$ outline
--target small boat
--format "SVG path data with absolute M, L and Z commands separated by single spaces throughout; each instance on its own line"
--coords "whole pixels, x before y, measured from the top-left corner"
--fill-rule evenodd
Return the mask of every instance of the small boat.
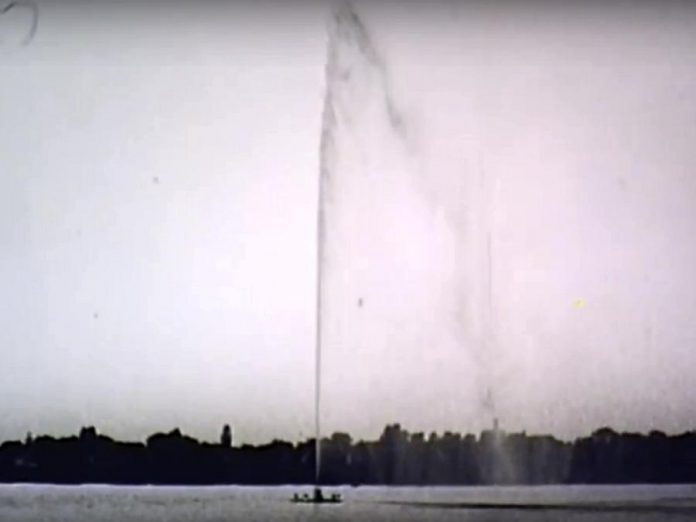
M 301 495 L 295 493 L 291 500 L 294 503 L 317 504 L 340 504 L 343 500 L 340 494 L 334 493 L 329 496 L 324 496 L 320 488 L 316 488 L 315 487 L 313 497 L 305 493 Z

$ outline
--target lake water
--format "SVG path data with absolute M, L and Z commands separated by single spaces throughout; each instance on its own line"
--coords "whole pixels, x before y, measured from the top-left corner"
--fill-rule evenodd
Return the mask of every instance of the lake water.
M 353 521 L 514 521 L 626 521 L 696 521 L 696 486 L 600 486 L 390 488 L 384 487 L 334 488 L 329 492 L 340 491 L 346 500 L 343 504 L 317 506 L 292 504 L 289 500 L 294 492 L 309 492 L 309 488 L 283 487 L 154 487 L 0 485 L 0 520 L 7 522 L 21 521 L 78 522 L 118 521 L 122 522 L 247 521 Z

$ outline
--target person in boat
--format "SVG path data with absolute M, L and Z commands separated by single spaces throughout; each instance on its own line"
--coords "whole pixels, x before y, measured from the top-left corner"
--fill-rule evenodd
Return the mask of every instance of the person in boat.
M 317 502 L 323 502 L 324 500 L 323 493 L 321 489 L 322 488 L 316 487 L 314 490 L 314 501 Z

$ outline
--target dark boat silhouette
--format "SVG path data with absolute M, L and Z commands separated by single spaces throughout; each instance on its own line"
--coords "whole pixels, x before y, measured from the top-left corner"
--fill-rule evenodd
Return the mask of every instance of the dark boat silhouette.
M 342 503 L 342 498 L 340 494 L 334 493 L 326 497 L 325 498 L 320 488 L 315 488 L 312 496 L 305 494 L 300 495 L 296 493 L 293 496 L 291 500 L 293 503 L 304 504 L 338 504 Z

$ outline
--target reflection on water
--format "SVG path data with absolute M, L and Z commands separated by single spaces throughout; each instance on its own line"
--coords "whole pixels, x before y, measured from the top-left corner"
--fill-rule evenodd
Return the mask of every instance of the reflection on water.
M 493 487 L 388 488 L 380 487 L 338 488 L 347 501 L 341 505 L 314 506 L 291 504 L 290 499 L 297 487 L 146 487 L 3 485 L 0 489 L 0 518 L 3 522 L 22 521 L 72 521 L 76 522 L 121 521 L 252 521 L 291 521 L 314 520 L 338 521 L 359 520 L 384 521 L 391 520 L 416 521 L 425 520 L 448 521 L 462 520 L 479 521 L 513 520 L 523 522 L 530 521 L 692 521 L 696 519 L 696 486 L 606 486 Z

